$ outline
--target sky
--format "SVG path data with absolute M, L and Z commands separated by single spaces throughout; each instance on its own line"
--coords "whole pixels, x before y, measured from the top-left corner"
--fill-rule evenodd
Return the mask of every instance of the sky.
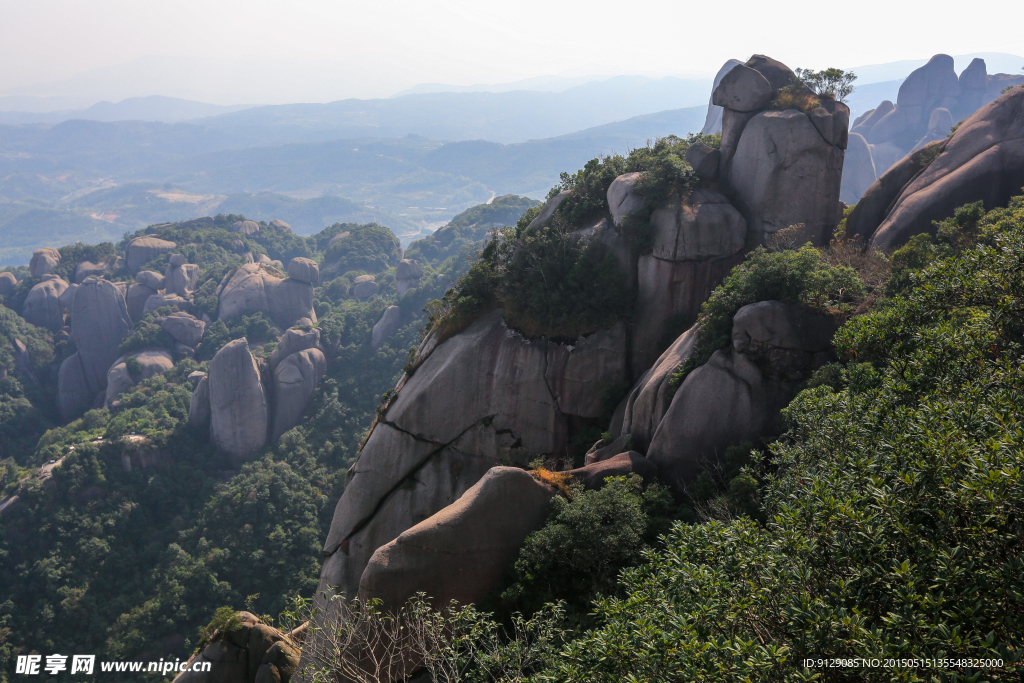
M 712 75 L 726 60 L 763 52 L 792 66 L 810 68 L 841 67 L 924 58 L 936 53 L 1024 52 L 1024 5 L 1017 0 L 991 0 L 981 11 L 933 11 L 908 0 L 859 0 L 856 4 L 734 0 L 726 4 L 654 0 L 576 0 L 518 0 L 503 3 L 469 0 L 0 0 L 0 96 L 57 96 L 93 101 L 154 93 L 224 104 L 330 101 L 350 97 L 386 97 L 419 83 L 473 84 L 507 82 L 536 76 L 637 73 L 652 75 Z

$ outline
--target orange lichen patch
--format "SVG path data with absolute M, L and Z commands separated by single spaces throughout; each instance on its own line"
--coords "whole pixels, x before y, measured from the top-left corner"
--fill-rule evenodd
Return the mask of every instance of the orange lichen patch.
M 570 485 L 573 479 L 568 473 L 552 471 L 542 467 L 534 470 L 531 473 L 535 478 L 555 488 L 568 498 L 570 495 Z

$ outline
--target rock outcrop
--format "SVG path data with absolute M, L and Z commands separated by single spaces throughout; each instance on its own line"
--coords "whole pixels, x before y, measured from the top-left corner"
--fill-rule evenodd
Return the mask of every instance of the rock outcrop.
M 858 203 L 860 199 L 877 179 L 877 174 L 870 148 L 866 140 L 859 134 L 850 132 L 844 163 L 840 195 L 840 200 L 851 205 Z
M 228 454 L 232 461 L 239 463 L 248 460 L 266 444 L 268 423 L 268 406 L 262 383 L 259 367 L 250 352 L 245 338 L 231 341 L 219 350 L 210 364 L 208 378 L 211 413 L 211 431 L 213 443 Z
M 423 273 L 423 265 L 417 261 L 408 259 L 402 259 L 396 267 L 396 288 L 400 297 L 407 291 L 417 286 Z
M 47 247 L 40 249 L 34 251 L 29 264 L 29 269 L 31 277 L 38 278 L 52 271 L 60 262 L 61 258 L 60 254 L 56 249 Z
M 316 262 L 307 258 L 297 257 L 290 260 L 288 267 L 288 277 L 297 280 L 297 281 L 315 285 L 319 283 L 319 268 Z
M 89 277 L 75 291 L 71 319 L 71 334 L 78 351 L 65 360 L 58 375 L 58 406 L 64 420 L 69 420 L 92 405 L 98 394 L 107 388 L 107 372 L 119 357 L 118 348 L 131 329 L 131 323 L 122 291 L 110 281 Z
M 933 141 L 946 139 L 954 123 L 972 116 L 979 108 L 996 99 L 1007 86 L 1024 83 L 1024 76 L 1003 74 L 988 75 L 984 59 L 976 58 L 957 78 L 952 57 L 940 54 L 934 56 L 927 64 L 912 72 L 900 87 L 896 105 L 887 100 L 858 118 L 851 131 L 865 139 L 877 177 L 881 176 L 907 155 Z M 856 202 L 867 188 L 857 195 L 859 183 L 847 182 L 844 176 L 843 200 L 851 204 Z M 859 175 L 867 165 L 859 161 L 854 171 Z
M 127 245 L 125 259 L 128 270 L 134 275 L 150 260 L 165 253 L 173 251 L 176 247 L 176 243 L 150 236 L 144 236 L 132 239 Z
M 94 276 L 100 277 L 107 273 L 111 268 L 112 263 L 106 262 L 95 263 L 88 261 L 84 261 L 77 264 L 74 275 L 74 279 L 75 283 L 82 283 L 87 277 Z
M 44 280 L 33 286 L 26 296 L 22 310 L 22 315 L 26 321 L 39 327 L 43 327 L 55 332 L 59 331 L 64 325 L 64 312 L 60 300 L 61 295 L 67 290 L 68 286 L 67 282 L 55 275 L 43 275 Z
M 394 332 L 398 328 L 401 315 L 401 309 L 397 306 L 389 306 L 384 312 L 381 318 L 374 326 L 371 333 L 371 349 L 378 349 Z
M 185 262 L 185 256 L 178 254 L 172 254 L 164 275 L 164 286 L 167 294 L 175 294 L 184 298 L 189 298 L 198 285 L 199 266 L 195 264 L 189 264 Z
M 327 362 L 323 353 L 317 348 L 310 348 L 288 355 L 274 368 L 274 379 L 273 400 L 274 406 L 271 439 L 275 440 L 296 425 L 310 403 L 315 389 L 327 368 Z
M 111 367 L 107 374 L 107 382 L 104 406 L 109 408 L 117 397 L 130 391 L 139 382 L 165 372 L 173 367 L 173 360 L 169 352 L 162 349 L 151 349 L 130 354 L 117 360 Z M 137 376 L 133 376 L 127 364 L 127 358 L 134 358 L 138 363 L 139 370 Z
M 352 295 L 361 301 L 365 301 L 379 292 L 379 285 L 376 283 L 373 275 L 362 275 L 355 278 L 351 290 Z
M 648 368 L 658 355 L 667 324 L 673 318 L 695 319 L 703 302 L 734 266 L 741 262 L 748 234 L 748 225 L 741 213 L 729 203 L 725 196 L 715 190 L 697 190 L 684 200 L 675 195 L 652 213 L 650 221 L 653 227 L 653 247 L 651 253 L 640 256 L 637 262 L 637 322 L 633 331 L 632 368 Z
M 702 135 L 714 134 L 722 131 L 723 107 L 714 104 L 713 95 L 709 102 L 705 123 L 701 131 Z M 724 64 L 717 73 L 713 82 L 712 93 L 716 89 L 723 79 L 735 66 L 744 64 L 740 60 L 731 59 Z
M 543 524 L 556 491 L 521 469 L 512 467 L 493 467 L 455 502 L 401 533 L 398 537 L 376 550 L 361 577 L 358 595 L 361 600 L 380 599 L 385 610 L 395 610 L 418 593 L 425 593 L 435 608 L 442 608 L 455 601 L 461 605 L 477 603 L 495 586 L 517 554 L 527 536 Z
M 185 671 L 174 678 L 174 683 L 290 683 L 298 665 L 301 645 L 291 634 L 286 634 L 262 622 L 254 615 L 248 612 L 238 612 L 240 626 L 228 632 L 217 632 L 201 651 L 191 657 Z M 210 671 L 203 671 L 202 663 L 210 663 Z
M 935 231 L 933 222 L 950 217 L 958 206 L 981 200 L 987 209 L 1005 205 L 1024 185 L 1024 118 L 1020 113 L 1024 107 L 1024 88 L 1015 88 L 981 108 L 962 124 L 951 137 L 933 142 L 905 157 L 873 183 L 847 219 L 847 237 L 862 239 L 872 249 L 890 250 L 900 246 L 915 234 Z
M 211 420 L 211 407 L 208 376 L 205 372 L 201 376 L 196 383 L 191 399 L 189 413 L 187 421 L 190 427 L 197 428 L 208 428 Z
M 13 273 L 9 272 L 2 272 L 0 275 L 0 296 L 6 297 L 12 295 L 18 285 L 17 280 Z
M 571 416 L 592 417 L 601 416 L 600 387 L 625 380 L 625 332 L 620 328 L 579 340 L 572 348 L 548 342 L 525 339 L 505 327 L 501 309 L 480 318 L 467 329 L 429 351 L 434 342 L 428 337 L 420 351 L 422 363 L 412 376 L 401 382 L 397 396 L 371 433 L 350 473 L 350 480 L 338 505 L 324 551 L 327 557 L 321 577 L 321 591 L 335 585 L 345 595 L 355 596 L 362 572 L 374 552 L 406 530 L 455 501 L 498 462 L 515 462 L 518 453 L 558 454 L 566 447 Z
M 274 219 L 269 222 L 270 226 L 283 230 L 291 232 L 291 226 L 287 223 L 278 219 Z
M 157 294 L 158 291 L 142 283 L 136 282 L 129 287 L 125 296 L 127 311 L 131 320 L 136 321 L 140 319 L 145 313 L 147 303 L 149 299 Z
M 223 320 L 254 312 L 265 312 L 279 327 L 287 328 L 304 319 L 315 323 L 316 317 L 313 307 L 313 287 L 310 283 L 291 278 L 284 279 L 260 264 L 248 264 L 240 267 L 229 276 L 219 289 L 219 299 L 218 318 Z
M 766 301 L 744 306 L 734 315 L 731 347 L 717 351 L 708 362 L 690 372 L 676 392 L 650 440 L 647 457 L 657 465 L 663 480 L 680 490 L 702 470 L 714 465 L 727 447 L 771 435 L 778 431 L 777 421 L 780 410 L 790 401 L 802 382 L 817 368 L 832 359 L 831 338 L 837 326 L 832 318 L 797 305 Z
M 204 322 L 187 313 L 179 311 L 165 317 L 158 318 L 154 321 L 177 342 L 194 349 L 202 340 L 206 326 Z
M 249 220 L 245 220 L 243 221 L 238 221 L 232 224 L 232 230 L 244 234 L 248 236 L 253 235 L 258 233 L 260 228 L 257 222 Z
M 634 450 L 620 453 L 609 458 L 594 461 L 580 468 L 569 470 L 566 475 L 582 485 L 584 489 L 591 490 L 603 488 L 606 479 L 613 477 L 628 477 L 635 474 L 641 477 L 645 485 L 652 483 L 658 477 L 658 468 L 653 462 Z
M 302 329 L 293 328 L 285 331 L 279 338 L 277 346 L 271 354 L 270 363 L 271 371 L 275 370 L 280 362 L 291 355 L 310 348 L 319 348 L 320 328 Z

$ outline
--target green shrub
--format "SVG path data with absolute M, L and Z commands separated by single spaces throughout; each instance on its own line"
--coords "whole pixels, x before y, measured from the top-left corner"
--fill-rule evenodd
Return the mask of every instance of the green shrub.
M 865 294 L 864 286 L 853 269 L 845 266 L 831 266 L 823 261 L 819 251 L 809 244 L 797 250 L 769 251 L 760 246 L 750 253 L 747 261 L 737 266 L 702 306 L 698 321 L 700 331 L 695 354 L 675 372 L 671 381 L 677 387 L 691 370 L 705 363 L 715 351 L 728 345 L 731 339 L 733 317 L 743 306 L 761 301 L 775 300 L 812 306 L 820 310 L 846 312 Z
M 397 237 L 386 227 L 373 223 L 365 225 L 349 224 L 337 224 L 329 229 L 336 235 L 345 233 L 349 233 L 325 247 L 323 262 L 326 267 L 340 273 L 355 270 L 361 270 L 371 273 L 379 273 L 396 264 L 400 258 L 400 243 Z
M 545 604 L 565 600 L 568 611 L 578 619 L 587 614 L 591 601 L 599 595 L 617 594 L 616 580 L 622 568 L 637 565 L 642 559 L 643 550 L 656 544 L 658 535 L 667 532 L 674 508 L 667 490 L 655 485 L 643 491 L 639 476 L 629 478 L 619 477 L 606 480 L 604 487 L 590 492 L 575 484 L 571 487 L 567 498 L 555 497 L 548 520 L 543 527 L 528 537 L 514 565 L 514 583 L 502 593 L 504 607 L 532 614 Z
M 771 447 L 772 459 L 754 463 L 767 483 L 762 490 L 766 525 L 744 518 L 673 527 L 664 551 L 647 555 L 648 563 L 623 573 L 623 596 L 598 599 L 595 614 L 601 625 L 571 642 L 546 674 L 556 680 L 720 680 L 805 681 L 827 673 L 821 680 L 916 681 L 1019 681 L 1024 655 L 1024 565 L 1020 552 L 1024 515 L 1024 406 L 1019 392 L 1024 383 L 1024 212 L 1018 208 L 997 222 L 1005 234 L 927 267 L 910 289 L 873 312 L 850 321 L 836 337 L 843 354 L 861 361 L 846 367 L 840 389 L 824 381 L 800 394 L 784 413 L 790 431 Z M 804 658 L 910 659 L 887 668 L 804 669 Z M 955 663 L 928 664 L 919 658 L 1000 658 L 1002 667 L 975 668 Z

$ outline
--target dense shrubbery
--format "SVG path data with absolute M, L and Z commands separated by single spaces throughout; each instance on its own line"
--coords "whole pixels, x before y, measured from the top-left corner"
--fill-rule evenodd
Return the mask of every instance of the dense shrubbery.
M 484 240 L 497 228 L 515 225 L 524 212 L 540 203 L 535 200 L 514 195 L 504 195 L 494 199 L 492 203 L 473 207 L 456 216 L 446 225 L 428 237 L 413 242 L 405 252 L 405 257 L 423 262 L 437 263 L 457 254 L 465 247 L 473 247 Z
M 833 266 L 824 261 L 818 249 L 808 245 L 796 250 L 769 251 L 761 246 L 751 252 L 745 262 L 737 266 L 702 306 L 698 321 L 700 329 L 696 353 L 684 363 L 671 379 L 677 387 L 690 371 L 706 362 L 715 351 L 728 345 L 731 338 L 733 317 L 743 306 L 760 301 L 772 300 L 809 305 L 819 309 L 843 314 L 851 312 L 854 304 L 864 296 L 865 289 L 855 270 L 848 266 Z

